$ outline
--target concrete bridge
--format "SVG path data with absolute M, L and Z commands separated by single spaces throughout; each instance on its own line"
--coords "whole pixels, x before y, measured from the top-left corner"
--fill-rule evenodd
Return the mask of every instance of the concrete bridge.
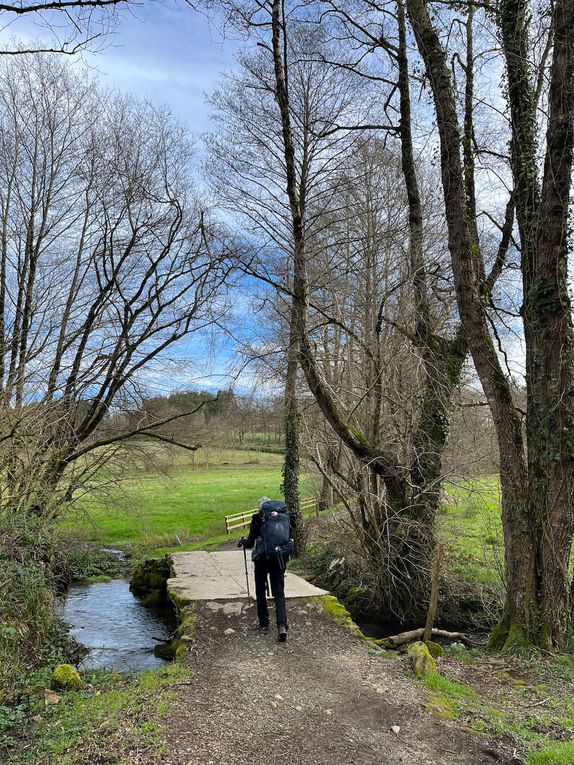
M 191 552 L 173 553 L 169 556 L 174 576 L 168 580 L 168 590 L 184 601 L 207 601 L 244 599 L 248 598 L 244 558 L 242 550 L 234 551 L 208 552 Z M 285 579 L 285 598 L 301 598 L 318 597 L 328 594 L 325 590 L 318 588 L 288 570 Z M 248 560 L 247 565 L 250 597 L 255 600 L 255 585 L 253 573 L 253 564 Z

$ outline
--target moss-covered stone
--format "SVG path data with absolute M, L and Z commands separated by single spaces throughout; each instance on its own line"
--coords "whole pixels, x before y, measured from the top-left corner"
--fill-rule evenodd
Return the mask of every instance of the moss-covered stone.
M 146 608 L 154 609 L 158 609 L 166 606 L 166 599 L 161 589 L 157 589 L 152 591 L 147 595 L 142 597 L 141 602 Z
M 320 598 L 323 610 L 327 614 L 335 621 L 356 637 L 366 639 L 362 632 L 353 620 L 349 612 L 340 602 L 335 596 L 327 595 Z
M 188 603 L 187 605 L 176 607 L 178 626 L 174 638 L 170 641 L 155 648 L 154 653 L 162 658 L 171 659 L 180 659 L 184 657 L 194 640 L 194 636 L 197 620 L 197 616 L 195 612 L 195 607 L 193 603 Z
M 169 600 L 176 611 L 178 613 L 186 607 L 192 604 L 194 602 L 189 600 L 189 598 L 183 597 L 177 592 L 171 588 L 168 593 Z
M 188 641 L 193 639 L 197 621 L 197 616 L 193 604 L 191 604 L 186 606 L 178 612 L 178 617 L 179 625 L 176 634 L 178 638 L 186 638 Z
M 148 559 L 141 562 L 136 568 L 130 582 L 130 589 L 135 595 L 144 599 L 144 605 L 151 607 L 160 607 L 168 604 L 167 585 L 167 581 L 171 575 L 170 566 L 167 557 L 160 559 Z
M 444 655 L 445 651 L 444 647 L 436 642 L 430 641 L 426 641 L 425 644 L 429 651 L 429 652 L 433 658 L 439 658 Z
M 153 652 L 155 656 L 164 660 L 169 661 L 173 660 L 175 657 L 176 650 L 179 644 L 179 642 L 175 640 L 169 640 L 171 641 L 163 642 L 158 644 L 154 647 Z
M 197 620 L 197 616 L 195 612 L 195 607 L 193 603 L 176 607 L 176 612 L 178 624 L 174 637 L 169 641 L 162 643 L 154 648 L 154 654 L 159 657 L 168 660 L 180 659 L 184 657 L 190 646 L 194 641 L 194 636 Z
M 430 696 L 426 706 L 427 711 L 439 720 L 451 720 L 455 718 L 455 711 L 453 705 L 446 698 L 436 695 Z
M 59 664 L 54 670 L 51 680 L 51 688 L 55 690 L 76 690 L 82 687 L 82 681 L 78 672 L 69 664 Z
M 335 552 L 320 545 L 312 545 L 307 547 L 306 553 L 302 559 L 298 559 L 299 570 L 303 571 L 305 577 L 314 584 L 330 592 L 353 614 L 353 618 L 370 618 L 372 614 L 372 592 L 370 588 L 359 583 L 361 578 L 352 566 L 350 566 L 346 558 Z
M 426 677 L 437 671 L 436 664 L 427 647 L 423 642 L 418 641 L 409 645 L 407 651 L 411 660 L 414 672 L 419 677 Z
M 176 659 L 180 659 L 184 658 L 188 650 L 188 645 L 184 642 L 180 642 L 175 652 L 175 657 Z

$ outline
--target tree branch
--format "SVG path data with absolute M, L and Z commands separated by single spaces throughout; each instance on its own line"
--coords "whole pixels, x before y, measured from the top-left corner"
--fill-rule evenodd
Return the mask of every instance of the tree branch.
M 49 10 L 59 10 L 73 8 L 91 8 L 104 7 L 129 3 L 132 0 L 52 0 L 51 2 L 39 3 L 25 6 L 21 0 L 19 4 L 0 4 L 0 11 L 8 12 L 20 15 L 22 14 L 38 12 Z
M 200 403 L 196 408 L 189 412 L 181 413 L 160 421 L 143 427 L 137 428 L 132 431 L 126 433 L 122 433 L 105 439 L 101 439 L 75 452 L 65 461 L 69 464 L 82 456 L 98 448 L 106 446 L 144 434 L 157 438 L 160 440 L 166 440 L 165 437 L 161 437 L 151 432 L 155 428 L 161 427 L 172 422 L 192 415 L 198 412 L 206 404 L 215 402 L 219 399 L 215 398 L 206 400 Z M 168 440 L 168 443 L 173 443 L 184 448 L 195 450 L 201 446 L 191 447 Z

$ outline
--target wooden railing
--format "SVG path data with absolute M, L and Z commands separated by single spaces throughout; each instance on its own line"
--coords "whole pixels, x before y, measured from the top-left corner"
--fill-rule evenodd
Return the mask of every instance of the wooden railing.
M 254 513 L 258 512 L 258 510 L 251 510 L 249 511 L 225 516 L 225 521 L 226 533 L 229 534 L 233 530 L 239 528 L 244 528 L 249 526 L 252 517 Z
M 229 534 L 236 529 L 249 527 L 252 516 L 259 511 L 257 508 L 249 511 L 228 515 L 224 517 L 226 533 Z M 303 513 L 309 510 L 317 510 L 317 500 L 314 498 L 310 498 L 300 502 L 300 510 Z
M 313 510 L 317 513 L 317 502 L 316 498 L 308 498 L 310 499 L 303 500 L 300 504 L 300 509 L 303 514 L 308 510 Z

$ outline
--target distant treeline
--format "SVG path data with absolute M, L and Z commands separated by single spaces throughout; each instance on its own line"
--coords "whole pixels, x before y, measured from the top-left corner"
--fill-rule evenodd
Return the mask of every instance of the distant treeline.
M 143 398 L 137 417 L 143 415 L 155 419 L 164 419 L 187 412 L 191 412 L 203 404 L 197 413 L 178 422 L 176 432 L 196 437 L 204 443 L 241 449 L 253 449 L 264 452 L 281 452 L 284 447 L 283 423 L 284 419 L 284 402 L 281 397 L 262 400 L 236 394 L 231 390 L 213 391 L 187 390 L 166 395 Z M 494 430 L 488 408 L 484 406 L 482 395 L 471 386 L 461 386 L 452 417 L 450 434 L 445 455 L 445 467 L 448 475 L 458 474 L 469 476 L 488 474 L 496 471 L 498 466 L 498 452 Z M 312 420 L 312 407 L 306 406 L 303 411 L 306 417 Z M 311 426 L 310 431 L 317 433 Z
M 191 412 L 201 406 L 197 413 L 179 421 L 178 430 L 188 432 L 193 432 L 213 443 L 240 447 L 275 451 L 281 448 L 283 443 L 283 399 L 258 400 L 245 396 L 239 396 L 229 389 L 216 392 L 208 391 L 187 390 L 143 399 L 137 416 L 145 415 L 155 419 L 166 419 L 175 415 Z

